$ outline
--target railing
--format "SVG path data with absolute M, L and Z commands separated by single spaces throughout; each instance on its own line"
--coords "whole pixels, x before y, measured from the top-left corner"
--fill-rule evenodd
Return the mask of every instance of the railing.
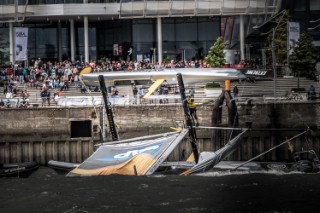
M 137 17 L 151 17 L 182 16 L 205 15 L 226 15 L 249 14 L 274 14 L 279 11 L 280 3 L 279 5 L 280 0 L 273 0 L 269 1 L 265 0 L 180 0 L 182 1 L 174 0 L 151 1 L 135 0 L 120 0 L 120 18 Z
M 18 0 L 2 0 L 5 2 L 0 3 L 0 23 L 7 22 L 23 22 L 25 18 L 27 8 L 28 4 L 28 0 L 22 0 L 24 1 Z

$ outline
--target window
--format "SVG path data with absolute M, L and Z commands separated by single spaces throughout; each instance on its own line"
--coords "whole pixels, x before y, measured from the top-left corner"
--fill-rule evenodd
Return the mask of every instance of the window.
M 306 11 L 306 2 L 304 1 L 299 0 L 295 0 L 294 3 L 294 11 Z
M 71 138 L 86 137 L 92 137 L 92 127 L 91 120 L 81 120 L 79 121 L 72 121 L 70 122 L 71 130 Z
M 320 1 L 318 0 L 310 0 L 310 10 L 320 10 Z

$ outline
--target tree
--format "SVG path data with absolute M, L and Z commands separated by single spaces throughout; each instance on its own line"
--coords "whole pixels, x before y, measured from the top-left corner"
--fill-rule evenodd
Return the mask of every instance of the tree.
M 311 36 L 306 33 L 302 33 L 304 34 L 301 34 L 296 46 L 294 48 L 293 46 L 293 51 L 292 55 L 289 56 L 290 67 L 295 75 L 298 71 L 299 72 L 299 76 L 306 77 L 311 79 L 315 79 L 316 69 L 317 58 L 316 53 L 316 49 L 313 44 L 313 40 Z
M 275 63 L 287 63 L 288 45 L 288 40 L 287 42 L 288 34 L 287 25 L 290 19 L 290 16 L 288 11 L 286 11 L 274 21 L 270 22 L 275 24 L 274 28 L 275 32 L 273 44 L 274 45 L 275 55 L 276 60 Z M 267 56 L 270 62 L 271 60 L 272 62 L 272 45 L 273 33 L 272 29 L 268 35 L 268 37 L 266 47 L 267 52 Z
M 225 55 L 223 51 L 224 51 L 225 45 L 223 41 L 222 37 L 218 37 L 218 38 L 214 44 L 215 45 L 211 46 L 206 57 L 205 58 L 207 63 L 209 64 L 213 67 L 222 67 L 224 66 L 226 61 L 225 59 Z

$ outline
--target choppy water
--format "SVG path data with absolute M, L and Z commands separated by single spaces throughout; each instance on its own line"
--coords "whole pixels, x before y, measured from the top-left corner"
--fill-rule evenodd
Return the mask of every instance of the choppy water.
M 286 173 L 275 171 L 261 172 L 239 171 L 213 171 L 189 176 L 167 175 L 157 175 L 137 177 L 133 176 L 119 176 L 115 175 L 109 176 L 83 177 L 67 177 L 58 174 L 52 169 L 45 167 L 41 167 L 28 178 L 0 178 L 0 213 L 14 212 L 90 212 L 219 212 L 320 212 L 319 202 L 320 190 L 320 174 L 306 174 L 295 172 Z

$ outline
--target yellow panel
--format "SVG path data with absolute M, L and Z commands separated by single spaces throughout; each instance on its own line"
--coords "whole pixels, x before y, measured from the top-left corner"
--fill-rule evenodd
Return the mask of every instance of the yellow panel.
M 84 69 L 80 71 L 80 76 L 84 74 L 86 74 L 91 73 L 91 69 L 93 69 L 89 66 L 90 67 L 84 68 Z
M 147 94 L 143 96 L 145 97 L 142 98 L 146 98 L 148 97 L 162 84 L 165 80 L 166 79 L 158 79 L 158 81 L 157 79 L 149 89 Z
M 116 174 L 125 175 L 135 175 L 135 168 L 134 170 L 135 166 L 136 168 L 137 175 L 145 175 L 145 174 L 151 166 L 155 163 L 154 159 L 143 154 L 139 154 L 125 162 L 117 165 L 113 165 L 105 167 L 93 169 L 84 169 L 76 168 L 71 171 L 71 173 L 77 174 L 85 176 L 106 175 Z
M 188 157 L 186 161 L 189 162 L 195 161 L 195 158 L 193 153 L 191 153 L 189 157 Z

